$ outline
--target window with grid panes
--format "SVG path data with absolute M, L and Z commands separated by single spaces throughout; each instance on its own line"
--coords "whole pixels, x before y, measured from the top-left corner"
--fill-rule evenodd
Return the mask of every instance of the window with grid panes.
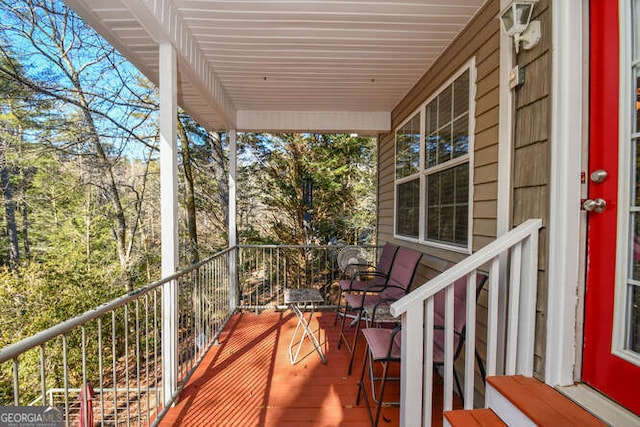
M 472 65 L 471 63 L 433 96 L 406 122 L 396 131 L 396 235 L 430 243 L 467 248 L 469 243 L 470 195 L 470 180 L 471 106 L 470 102 Z

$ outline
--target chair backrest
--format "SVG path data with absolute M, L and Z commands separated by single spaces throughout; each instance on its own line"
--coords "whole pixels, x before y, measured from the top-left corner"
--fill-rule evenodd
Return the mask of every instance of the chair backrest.
M 454 284 L 454 346 L 456 357 L 461 350 L 465 333 L 466 323 L 467 284 L 466 276 L 457 280 Z M 446 289 L 437 293 L 434 297 L 434 326 L 443 328 L 445 319 L 445 299 Z M 476 273 L 476 300 L 479 295 L 482 288 L 487 279 L 487 275 L 482 273 Z M 435 347 L 444 348 L 444 334 L 442 330 L 437 330 L 434 334 Z
M 392 266 L 398 250 L 398 246 L 394 245 L 390 243 L 386 243 L 383 247 L 379 260 L 376 266 L 376 272 L 383 275 L 376 275 L 373 280 L 373 283 L 377 285 L 386 285 L 390 272 Z
M 398 299 L 404 296 L 409 290 L 417 269 L 422 254 L 416 251 L 403 247 L 398 248 L 398 249 L 389 274 L 389 278 L 387 283 L 388 287 L 380 294 L 380 298 Z

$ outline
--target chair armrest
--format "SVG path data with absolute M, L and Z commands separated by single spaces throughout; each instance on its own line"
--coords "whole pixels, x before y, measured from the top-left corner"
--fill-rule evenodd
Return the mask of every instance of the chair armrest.
M 385 298 L 378 301 L 374 304 L 373 309 L 371 313 L 371 322 L 372 324 L 376 322 L 376 312 L 377 314 L 379 308 L 383 306 L 387 306 L 388 307 L 394 302 L 398 300 L 394 298 Z M 384 322 L 387 320 L 385 319 L 384 319 L 380 322 Z M 391 316 L 390 314 L 389 312 L 389 316 Z M 396 319 L 398 318 L 393 318 Z
M 375 266 L 371 264 L 359 263 L 351 263 L 346 266 L 344 271 L 345 275 L 349 276 L 350 275 L 352 276 L 360 273 L 364 271 L 369 271 L 375 268 Z M 350 272 L 351 270 L 355 270 L 351 273 Z

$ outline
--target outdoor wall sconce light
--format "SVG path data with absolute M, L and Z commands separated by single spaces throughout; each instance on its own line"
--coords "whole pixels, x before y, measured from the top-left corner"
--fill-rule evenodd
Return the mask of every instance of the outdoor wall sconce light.
M 516 54 L 519 52 L 521 42 L 524 49 L 528 50 L 537 45 L 541 37 L 541 27 L 539 21 L 530 22 L 534 5 L 539 0 L 514 0 L 501 12 L 500 17 L 503 31 L 509 36 L 513 37 Z
M 302 200 L 303 204 L 311 208 L 313 207 L 313 189 L 314 181 L 312 177 L 306 177 L 302 178 Z

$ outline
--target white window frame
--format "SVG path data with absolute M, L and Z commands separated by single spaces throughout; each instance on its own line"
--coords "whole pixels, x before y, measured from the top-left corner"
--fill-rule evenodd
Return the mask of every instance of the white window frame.
M 476 61 L 474 56 L 459 69 L 401 123 L 394 131 L 394 197 L 393 201 L 394 223 L 393 228 L 394 238 L 431 247 L 438 248 L 461 253 L 470 254 L 472 250 L 473 225 L 473 211 L 474 189 L 473 182 L 474 170 L 475 113 L 477 84 L 476 80 L 477 76 Z M 425 163 L 426 153 L 426 107 L 433 100 L 466 71 L 469 71 L 469 94 L 468 123 L 469 129 L 467 154 L 452 159 L 446 162 L 427 168 Z M 429 240 L 426 237 L 426 177 L 446 169 L 452 168 L 467 162 L 469 166 L 467 244 L 463 246 Z M 420 114 L 420 156 L 418 173 L 398 179 L 396 171 L 397 132 L 418 113 Z M 420 182 L 420 196 L 419 233 L 418 238 L 413 238 L 397 233 L 398 219 L 397 203 L 398 199 L 398 185 L 418 178 Z
M 631 190 L 633 174 L 630 163 L 631 158 L 635 154 L 631 147 L 631 141 L 638 136 L 632 134 L 631 113 L 634 109 L 632 94 L 636 88 L 633 83 L 631 50 L 632 46 L 632 25 L 630 13 L 631 1 L 625 0 L 619 2 L 620 18 L 620 60 L 619 149 L 618 230 L 618 236 L 624 236 L 617 239 L 616 282 L 614 308 L 614 323 L 612 337 L 612 354 L 640 367 L 640 354 L 627 349 L 628 321 L 628 314 L 629 294 L 628 296 L 630 258 L 633 254 L 630 248 L 630 214 Z

